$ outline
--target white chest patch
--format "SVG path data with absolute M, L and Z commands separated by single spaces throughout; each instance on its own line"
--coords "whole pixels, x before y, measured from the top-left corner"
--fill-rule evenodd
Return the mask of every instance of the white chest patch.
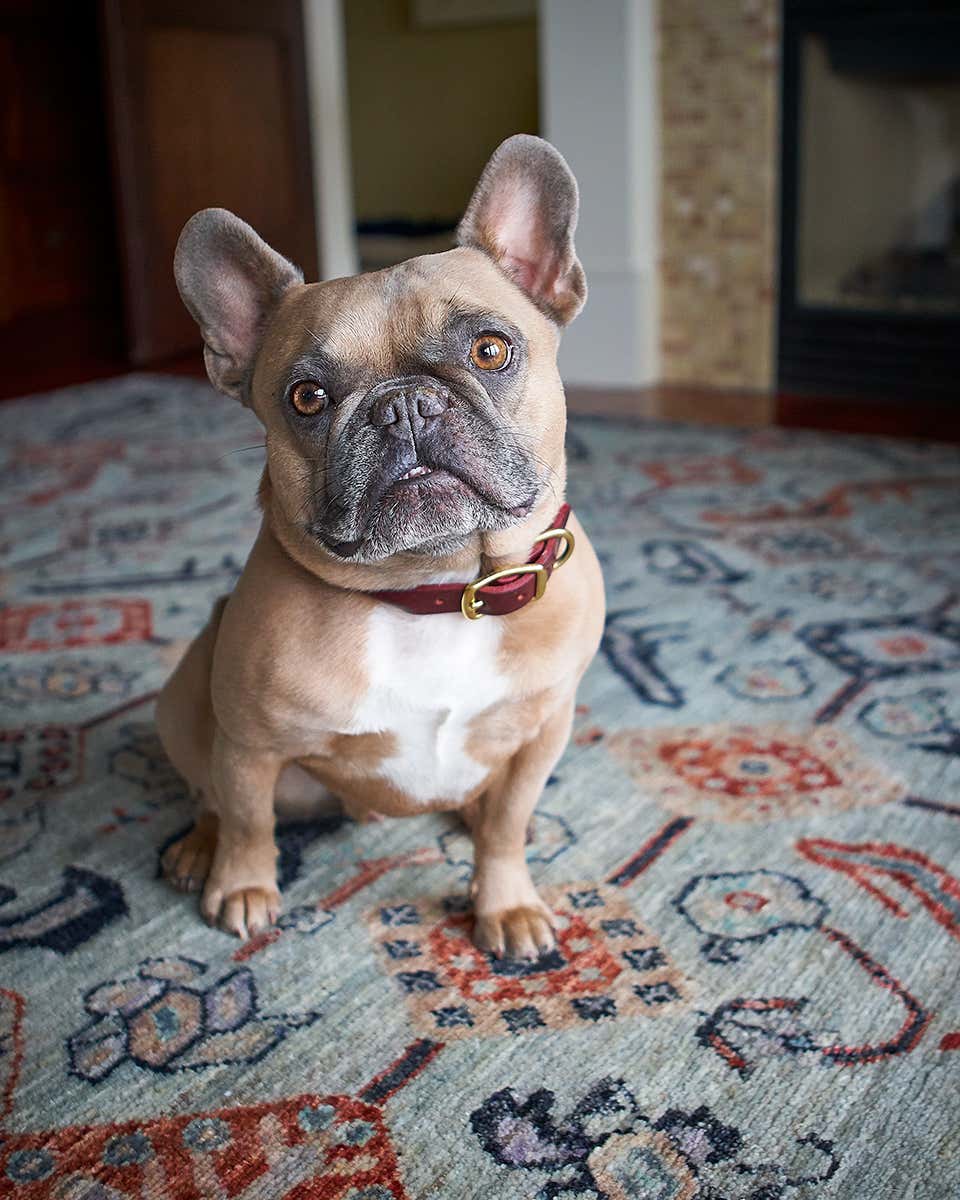
M 507 694 L 508 680 L 497 668 L 502 631 L 496 618 L 471 622 L 456 614 L 415 616 L 383 604 L 372 616 L 368 628 L 365 664 L 370 687 L 355 717 L 350 732 L 391 732 L 397 737 L 397 753 L 382 765 L 379 774 L 415 801 L 422 803 L 440 799 L 458 802 L 482 782 L 489 769 L 469 756 L 465 746 L 471 720 Z

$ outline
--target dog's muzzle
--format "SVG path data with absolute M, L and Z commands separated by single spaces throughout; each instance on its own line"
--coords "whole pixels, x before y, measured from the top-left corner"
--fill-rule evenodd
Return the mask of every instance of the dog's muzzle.
M 453 395 L 440 382 L 427 376 L 411 376 L 380 383 L 369 392 L 366 399 L 369 424 L 396 437 L 416 441 L 436 420 L 444 415 L 453 405 Z

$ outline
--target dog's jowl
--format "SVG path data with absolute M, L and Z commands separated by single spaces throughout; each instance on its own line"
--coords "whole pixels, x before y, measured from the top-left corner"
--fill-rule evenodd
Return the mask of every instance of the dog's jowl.
M 538 138 L 517 136 L 502 144 L 484 171 L 458 230 L 458 248 L 365 275 L 306 286 L 299 272 L 230 212 L 206 209 L 187 222 L 176 251 L 175 272 L 183 300 L 200 326 L 213 385 L 253 409 L 266 430 L 267 461 L 261 486 L 262 528 L 234 593 L 221 600 L 160 696 L 157 722 L 165 747 L 201 806 L 193 830 L 165 853 L 164 872 L 177 888 L 202 891 L 202 915 L 240 937 L 261 931 L 278 916 L 274 810 L 334 798 L 355 818 L 398 817 L 439 810 L 457 810 L 472 830 L 476 855 L 472 888 L 475 942 L 494 953 L 532 958 L 552 946 L 551 916 L 530 879 L 524 849 L 528 824 L 545 782 L 568 741 L 577 686 L 599 643 L 605 609 L 601 576 L 593 550 L 565 500 L 565 401 L 555 361 L 560 332 L 582 307 L 587 286 L 572 243 L 578 208 L 576 183 L 559 153 Z

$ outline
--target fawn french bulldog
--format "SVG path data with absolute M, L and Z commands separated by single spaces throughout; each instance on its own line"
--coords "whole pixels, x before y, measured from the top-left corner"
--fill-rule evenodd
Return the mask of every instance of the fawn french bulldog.
M 263 524 L 236 589 L 220 602 L 158 698 L 157 723 L 164 746 L 199 802 L 196 824 L 163 858 L 163 871 L 176 888 L 202 891 L 202 915 L 241 938 L 263 930 L 278 916 L 274 807 L 332 795 L 357 819 L 456 810 L 473 832 L 474 941 L 493 954 L 532 958 L 553 946 L 552 919 L 531 881 L 525 858 L 526 831 L 543 786 L 569 740 L 577 684 L 597 650 L 605 614 L 602 578 L 593 549 L 565 502 L 565 400 L 555 361 L 560 332 L 585 302 L 586 285 L 573 243 L 578 204 L 576 181 L 558 151 L 537 137 L 513 136 L 489 160 L 459 227 L 457 248 L 368 274 L 305 286 L 301 273 L 230 212 L 210 208 L 195 215 L 181 233 L 174 263 L 178 288 L 201 331 L 212 385 L 253 409 L 266 430 L 266 464 L 260 489 Z

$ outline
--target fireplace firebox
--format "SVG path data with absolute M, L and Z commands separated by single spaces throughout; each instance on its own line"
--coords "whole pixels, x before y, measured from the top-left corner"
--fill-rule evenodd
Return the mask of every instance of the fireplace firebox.
M 951 402 L 960 397 L 960 5 L 956 0 L 784 0 L 778 384 L 780 392 L 879 400 Z

